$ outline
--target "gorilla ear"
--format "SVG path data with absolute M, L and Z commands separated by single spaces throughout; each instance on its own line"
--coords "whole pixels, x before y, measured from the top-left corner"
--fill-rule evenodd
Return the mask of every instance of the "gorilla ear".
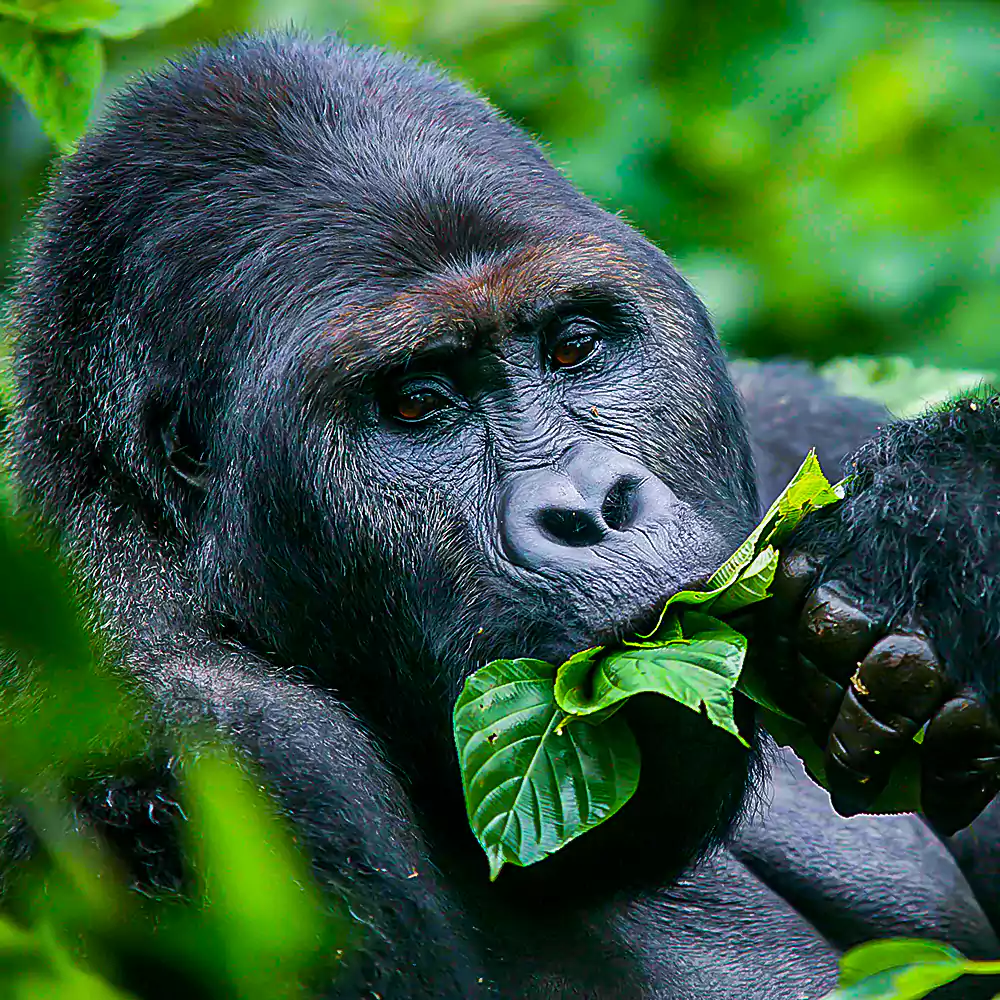
M 182 410 L 177 410 L 160 424 L 159 434 L 167 464 L 175 475 L 196 489 L 202 490 L 206 488 L 211 477 L 211 468 L 205 457 L 203 445 L 189 419 Z

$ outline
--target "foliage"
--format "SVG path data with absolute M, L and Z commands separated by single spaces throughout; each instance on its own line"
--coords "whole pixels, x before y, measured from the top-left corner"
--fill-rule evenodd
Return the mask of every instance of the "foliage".
M 584 650 L 558 667 L 538 660 L 496 660 L 469 676 L 454 708 L 454 732 L 470 825 L 489 859 L 491 880 L 496 878 L 505 862 L 523 866 L 536 863 L 615 814 L 635 793 L 639 773 L 639 750 L 626 723 L 615 714 L 625 701 L 640 693 L 658 693 L 707 716 L 708 720 L 744 742 L 734 718 L 733 695 L 741 676 L 746 649 L 746 638 L 708 613 L 730 613 L 766 598 L 776 570 L 779 545 L 810 511 L 838 502 L 844 493 L 826 480 L 812 452 L 758 526 L 709 579 L 703 591 L 680 591 L 668 600 L 655 631 L 643 641 Z M 769 705 L 773 702 L 759 693 L 761 685 L 743 686 L 744 693 Z
M 455 710 L 455 733 L 460 755 L 470 826 L 487 854 L 492 881 L 506 862 L 524 865 L 533 864 L 611 816 L 632 796 L 639 778 L 639 753 L 632 733 L 620 717 L 608 719 L 599 729 L 591 725 L 567 725 L 568 718 L 555 699 L 556 667 L 541 660 L 496 660 L 468 679 Z
M 64 152 L 70 152 L 85 128 L 103 72 L 104 62 L 103 38 L 124 39 L 171 20 L 189 10 L 200 0 L 28 0 L 0 0 L 0 75 L 21 94 L 51 139 Z
M 79 614 L 86 605 L 72 579 L 33 542 L 27 524 L 11 514 L 6 498 L 0 506 L 0 729 L 0 785 L 4 791 L 3 831 L 17 827 L 39 846 L 28 860 L 12 861 L 8 854 L 0 874 L 5 906 L 0 922 L 0 973 L 4 996 L 122 1000 L 137 967 L 179 970 L 195 994 L 256 1000 L 298 995 L 315 974 L 333 975 L 346 940 L 342 915 L 325 911 L 310 875 L 273 803 L 262 795 L 250 767 L 203 732 L 161 745 L 150 731 L 151 712 L 140 689 L 122 677 Z M 127 892 L 128 879 L 95 830 L 81 827 L 70 798 L 105 775 L 145 767 L 157 751 L 170 758 L 180 788 L 176 815 L 186 817 L 180 834 L 184 848 L 184 897 L 173 890 Z

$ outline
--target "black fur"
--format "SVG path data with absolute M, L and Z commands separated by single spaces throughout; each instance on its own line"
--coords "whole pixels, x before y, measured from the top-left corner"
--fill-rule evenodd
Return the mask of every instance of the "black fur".
M 518 129 L 455 83 L 400 58 L 331 41 L 245 39 L 199 53 L 128 91 L 64 167 L 44 208 L 18 300 L 16 466 L 22 490 L 90 579 L 131 669 L 146 683 L 168 731 L 179 717 L 208 716 L 256 764 L 298 830 L 321 884 L 359 916 L 360 955 L 328 991 L 332 997 L 790 997 L 830 985 L 836 952 L 749 864 L 765 852 L 752 845 L 689 870 L 700 856 L 726 842 L 758 762 L 695 714 L 662 700 L 630 709 L 645 751 L 641 792 L 616 818 L 543 864 L 486 884 L 485 865 L 465 825 L 449 730 L 450 708 L 466 673 L 497 655 L 561 655 L 648 622 L 666 594 L 705 575 L 754 523 L 759 511 L 744 413 L 702 305 L 658 249 L 574 191 Z M 563 546 L 557 559 L 534 566 L 536 537 L 513 537 L 509 524 L 569 480 L 568 463 L 581 455 L 631 489 L 642 532 L 608 531 L 594 547 Z M 99 787 L 80 804 L 128 858 L 138 888 L 172 891 L 181 878 L 170 836 L 138 820 L 150 798 L 169 804 L 172 777 L 152 761 L 147 779 Z M 403 428 L 388 413 L 400 380 L 445 370 L 456 402 L 425 428 Z M 564 330 L 598 332 L 601 349 L 590 369 L 572 377 L 550 372 L 537 353 Z M 876 426 L 871 406 L 826 395 L 828 436 L 843 424 L 830 453 L 835 459 Z M 762 385 L 745 389 L 761 462 L 788 460 Z M 997 942 L 969 893 L 946 912 L 966 920 L 970 949 L 987 954 Z M 767 836 L 802 841 L 839 820 L 821 804 Z M 938 841 L 938 852 L 911 869 L 931 895 L 959 874 Z M 907 929 L 940 934 L 947 922 L 923 902 Z M 855 866 L 857 842 L 848 833 L 830 865 Z M 918 432 L 901 429 L 870 447 L 867 460 L 883 466 L 879 450 Z M 426 355 L 427 333 L 447 329 L 446 358 Z M 892 905 L 868 921 L 888 933 L 900 924 Z M 864 910 L 863 887 L 843 891 Z
M 1000 574 L 1000 548 L 997 543 L 1000 520 L 1000 402 L 996 397 L 970 398 L 955 403 L 949 410 L 894 424 L 859 450 L 847 466 L 854 477 L 846 501 L 832 517 L 818 517 L 805 525 L 799 537 L 802 547 L 834 554 L 829 570 L 861 594 L 873 594 L 888 625 L 904 622 L 917 608 L 956 680 L 993 694 L 1000 679 L 1000 596 L 994 584 Z

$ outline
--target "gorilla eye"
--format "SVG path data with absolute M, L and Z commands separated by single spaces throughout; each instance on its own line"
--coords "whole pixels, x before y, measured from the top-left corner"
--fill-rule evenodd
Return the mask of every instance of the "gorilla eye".
M 436 411 L 447 405 L 447 399 L 440 393 L 426 386 L 404 386 L 399 388 L 392 404 L 393 414 L 399 420 L 412 423 L 422 421 Z
M 551 364 L 554 369 L 569 368 L 574 368 L 580 365 L 593 354 L 598 345 L 598 339 L 591 335 L 579 335 L 556 342 L 551 352 Z

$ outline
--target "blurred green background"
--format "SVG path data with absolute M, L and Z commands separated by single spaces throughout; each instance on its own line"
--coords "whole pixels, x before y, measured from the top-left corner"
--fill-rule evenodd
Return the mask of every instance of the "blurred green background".
M 992 368 L 999 365 L 1000 157 L 997 124 L 1000 107 L 1000 4 L 964 2 L 747 2 L 743 0 L 614 0 L 600 4 L 552 0 L 216 0 L 162 29 L 108 47 L 107 94 L 135 72 L 155 66 L 186 47 L 248 28 L 299 26 L 312 32 L 341 31 L 354 41 L 380 43 L 437 61 L 479 90 L 545 142 L 553 160 L 591 196 L 625 216 L 675 257 L 706 300 L 731 351 L 748 356 L 790 355 L 820 360 L 836 355 L 893 353 L 945 365 Z M 18 97 L 0 88 L 0 282 L 8 287 L 28 216 L 41 191 L 52 148 Z

